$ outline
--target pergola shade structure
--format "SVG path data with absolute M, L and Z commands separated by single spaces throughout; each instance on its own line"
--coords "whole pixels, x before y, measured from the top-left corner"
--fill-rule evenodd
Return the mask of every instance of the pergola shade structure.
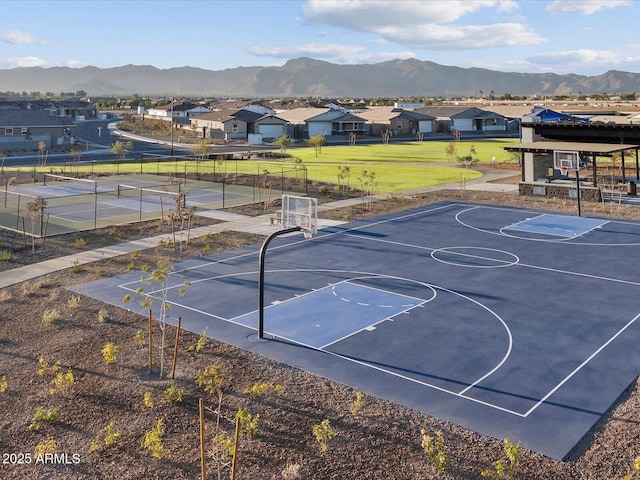
M 592 161 L 593 171 L 593 185 L 597 187 L 597 157 L 610 157 L 617 152 L 621 152 L 622 162 L 622 182 L 626 184 L 625 152 L 635 152 L 635 177 L 636 181 L 640 180 L 640 168 L 638 156 L 640 145 L 632 144 L 591 143 L 583 142 L 553 141 L 538 141 L 503 147 L 506 151 L 519 153 L 522 167 L 522 182 L 534 182 L 539 178 L 547 176 L 547 169 L 553 167 L 553 156 L 555 151 L 567 151 L 578 152 L 581 159 L 587 157 Z

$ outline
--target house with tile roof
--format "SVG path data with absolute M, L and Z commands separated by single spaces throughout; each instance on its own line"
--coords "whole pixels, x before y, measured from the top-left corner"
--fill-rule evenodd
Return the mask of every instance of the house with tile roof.
M 261 110 L 244 108 L 221 110 L 202 114 L 191 118 L 191 126 L 203 130 L 203 138 L 227 141 L 248 141 L 255 144 L 273 140 L 287 132 L 287 121 L 269 113 L 265 113 Z
M 452 132 L 456 130 L 460 132 L 472 133 L 487 132 L 504 132 L 507 128 L 507 119 L 502 115 L 475 107 L 463 106 L 427 106 L 415 110 L 416 112 L 436 117 L 436 131 L 443 132 Z
M 374 107 L 358 112 L 358 116 L 366 120 L 365 130 L 367 135 L 379 136 L 385 131 L 390 131 L 392 136 L 399 137 L 415 136 L 419 131 L 423 133 L 430 133 L 434 131 L 434 124 L 437 119 L 433 116 L 423 114 L 412 110 L 408 110 L 387 106 L 382 107 Z

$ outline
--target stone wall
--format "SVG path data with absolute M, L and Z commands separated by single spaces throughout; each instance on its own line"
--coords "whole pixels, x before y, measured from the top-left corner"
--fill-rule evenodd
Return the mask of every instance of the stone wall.
M 576 186 L 575 182 L 557 183 L 535 182 L 521 182 L 519 185 L 519 194 L 525 196 L 545 196 L 557 198 L 576 198 Z M 599 187 L 586 186 L 580 185 L 581 200 L 600 202 L 602 201 L 602 195 Z

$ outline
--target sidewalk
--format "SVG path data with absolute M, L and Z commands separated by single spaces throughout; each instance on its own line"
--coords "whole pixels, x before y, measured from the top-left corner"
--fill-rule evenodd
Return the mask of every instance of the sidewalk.
M 32 279 L 69 268 L 128 254 L 132 252 L 155 247 L 162 241 L 168 242 L 172 241 L 172 235 L 168 233 L 142 239 L 121 243 L 106 247 L 57 258 L 3 272 L 0 278 L 0 288 L 8 287 Z M 198 215 L 221 220 L 221 223 L 202 227 L 193 228 L 190 232 L 190 237 L 195 238 L 228 230 L 255 234 L 267 236 L 283 227 L 277 225 L 271 225 L 271 215 L 264 215 L 252 217 L 217 210 L 198 212 Z M 466 190 L 476 190 L 510 192 L 517 192 L 518 185 L 506 184 L 487 183 L 493 180 L 515 175 L 513 171 L 497 170 L 487 170 L 481 178 L 467 182 Z M 359 204 L 362 199 L 354 198 L 318 205 L 318 213 L 330 210 Z M 458 183 L 425 188 L 409 192 L 403 192 L 403 195 L 412 195 L 433 191 L 460 188 Z M 346 222 L 323 219 L 318 219 L 319 229 L 342 224 Z M 385 199 L 386 195 L 376 195 L 375 199 Z

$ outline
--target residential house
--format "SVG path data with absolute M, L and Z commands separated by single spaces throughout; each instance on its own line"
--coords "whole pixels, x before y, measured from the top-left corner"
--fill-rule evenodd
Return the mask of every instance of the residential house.
M 189 124 L 189 118 L 196 115 L 204 113 L 211 112 L 212 110 L 206 107 L 189 102 L 174 102 L 154 108 L 147 109 L 146 116 L 158 118 L 162 120 L 171 120 L 173 117 L 173 121 L 179 124 Z
M 416 110 L 416 112 L 436 117 L 436 131 L 443 132 L 452 132 L 454 131 L 472 133 L 487 132 L 502 132 L 507 130 L 507 121 L 502 115 L 475 107 L 463 106 L 427 106 Z
M 295 139 L 299 139 L 310 138 L 317 134 L 324 134 L 325 136 L 346 135 L 351 133 L 364 134 L 365 120 L 359 116 L 349 113 L 345 108 L 299 108 L 295 109 L 278 112 L 278 117 L 288 122 L 290 126 L 289 131 L 289 135 Z
M 204 138 L 228 141 L 248 141 L 254 144 L 261 143 L 266 140 L 272 140 L 287 133 L 287 121 L 269 113 L 265 113 L 261 110 L 242 108 L 216 111 L 199 115 L 191 119 L 191 123 L 202 129 Z
M 415 136 L 419 132 L 426 133 L 430 133 L 434 131 L 434 127 L 435 117 L 410 110 L 406 110 L 387 106 L 382 107 L 372 107 L 357 114 L 366 121 L 365 130 L 367 135 L 379 136 L 386 131 L 390 131 L 392 136 L 399 137 Z
M 41 146 L 49 150 L 52 146 L 72 145 L 75 141 L 73 134 L 75 123 L 69 116 L 58 116 L 56 110 L 22 109 L 0 109 L 0 151 L 37 151 Z

